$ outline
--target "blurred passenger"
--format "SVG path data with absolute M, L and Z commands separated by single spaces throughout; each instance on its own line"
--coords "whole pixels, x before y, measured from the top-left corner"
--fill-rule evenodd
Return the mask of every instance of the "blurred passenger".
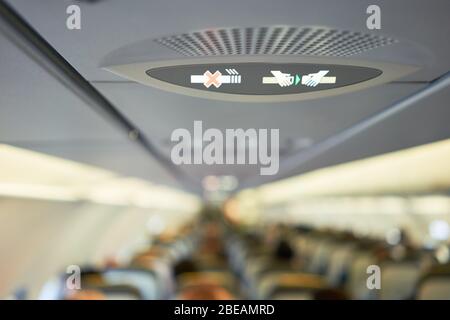
M 320 290 L 314 293 L 313 298 L 315 300 L 347 300 L 348 298 L 344 291 L 333 289 L 323 289 L 325 290 Z
M 106 296 L 104 294 L 97 290 L 91 289 L 84 289 L 80 290 L 72 290 L 67 294 L 65 299 L 68 300 L 106 300 Z
M 288 262 L 292 260 L 294 258 L 295 254 L 294 249 L 293 251 L 292 247 L 287 239 L 283 238 L 281 239 L 280 239 L 275 248 L 274 252 L 274 256 L 277 260 L 282 261 Z
M 116 257 L 112 256 L 108 256 L 107 258 L 106 256 L 104 263 L 104 267 L 109 268 L 116 268 L 120 267 L 120 264 Z
M 201 254 L 223 256 L 224 254 L 224 248 L 222 239 L 223 233 L 218 223 L 210 222 L 204 226 L 204 231 L 201 243 L 200 244 L 199 253 Z
M 235 298 L 229 291 L 222 287 L 215 285 L 210 285 L 202 284 L 204 285 L 193 286 L 185 288 L 182 291 L 179 295 L 178 298 L 182 300 L 231 300 Z
M 198 267 L 196 263 L 191 259 L 186 259 L 177 263 L 174 267 L 174 276 L 177 277 L 183 274 L 184 273 L 191 273 L 196 272 L 198 271 Z
M 279 242 L 280 238 L 283 234 L 283 229 L 282 225 L 278 224 L 273 224 L 275 225 L 269 225 L 265 231 L 264 238 L 264 246 L 265 246 L 271 250 L 272 250 L 276 247 L 278 242 Z
M 412 255 L 416 252 L 416 249 L 406 229 L 399 229 L 398 232 L 398 239 L 397 243 L 393 244 L 390 249 L 389 254 L 392 259 L 398 261 L 403 260 L 408 257 Z

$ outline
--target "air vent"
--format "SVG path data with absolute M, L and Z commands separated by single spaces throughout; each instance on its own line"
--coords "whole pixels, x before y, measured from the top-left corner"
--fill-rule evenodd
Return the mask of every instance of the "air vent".
M 359 53 L 395 43 L 396 40 L 376 35 L 321 27 L 266 26 L 268 27 L 227 28 L 204 30 L 159 38 L 155 41 L 185 56 L 195 57 L 200 56 L 239 55 L 249 54 L 280 55 L 302 55 L 344 57 L 351 56 Z

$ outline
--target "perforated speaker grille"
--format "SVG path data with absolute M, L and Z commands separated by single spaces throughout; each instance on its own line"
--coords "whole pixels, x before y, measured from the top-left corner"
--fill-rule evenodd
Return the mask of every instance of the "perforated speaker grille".
M 305 55 L 342 57 L 349 56 L 394 43 L 396 40 L 376 35 L 321 27 L 265 26 L 267 27 L 228 28 L 204 30 L 159 38 L 155 41 L 185 56 L 206 56 L 229 55 L 256 54 L 281 55 Z

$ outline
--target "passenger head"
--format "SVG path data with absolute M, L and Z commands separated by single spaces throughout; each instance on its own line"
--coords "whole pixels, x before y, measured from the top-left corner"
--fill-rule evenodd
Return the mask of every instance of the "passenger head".
M 82 289 L 80 290 L 72 290 L 66 294 L 65 300 L 106 300 L 106 296 L 104 294 L 97 290 L 91 289 Z
M 314 293 L 314 300 L 347 300 L 348 298 L 345 293 L 339 290 L 333 289 L 324 289 L 318 291 Z
M 222 256 L 224 253 L 223 241 L 222 239 L 223 233 L 221 228 L 219 224 L 214 222 L 209 222 L 203 226 L 203 239 L 200 246 L 199 251 L 204 254 L 209 254 Z
M 264 235 L 264 244 L 272 248 L 279 240 L 282 234 L 282 226 L 280 225 L 269 225 L 266 229 Z
M 291 246 L 287 239 L 282 238 L 280 240 L 275 248 L 274 255 L 277 260 L 286 261 L 290 261 L 294 258 L 295 254 L 294 251 Z
M 222 287 L 215 285 L 199 285 L 197 286 L 193 286 L 183 289 L 179 296 L 179 299 L 184 300 L 231 300 L 235 298 L 229 291 Z
M 174 276 L 178 276 L 184 273 L 198 272 L 198 268 L 196 264 L 193 260 L 189 259 L 185 259 L 177 263 L 174 267 Z

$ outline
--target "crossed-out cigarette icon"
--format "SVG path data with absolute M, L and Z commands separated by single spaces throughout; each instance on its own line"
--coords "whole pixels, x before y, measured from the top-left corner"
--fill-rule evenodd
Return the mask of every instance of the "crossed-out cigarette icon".
M 241 75 L 234 69 L 224 69 L 229 75 L 224 75 L 218 70 L 212 73 L 208 70 L 202 75 L 191 75 L 190 80 L 191 83 L 199 83 L 203 84 L 207 89 L 212 85 L 218 88 L 223 84 L 236 84 L 241 83 Z

